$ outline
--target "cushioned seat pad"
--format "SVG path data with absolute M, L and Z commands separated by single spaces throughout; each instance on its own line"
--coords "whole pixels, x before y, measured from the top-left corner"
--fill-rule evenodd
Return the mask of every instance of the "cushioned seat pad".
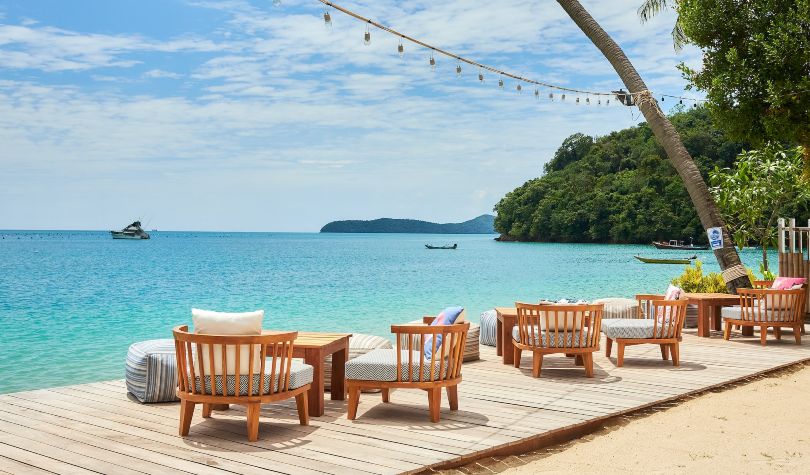
M 648 339 L 656 337 L 660 338 L 664 336 L 668 329 L 668 319 L 663 320 L 663 324 L 660 319 L 656 327 L 655 319 L 606 319 L 602 321 L 602 331 L 608 338 L 615 339 Z
M 746 319 L 743 318 L 742 310 L 740 306 L 734 306 L 732 307 L 724 307 L 721 311 L 721 315 L 723 318 L 727 318 L 735 320 L 758 321 L 767 322 L 786 321 L 792 316 L 789 311 L 764 308 L 761 312 L 758 308 L 753 309 L 753 312 L 749 312 Z
M 159 339 L 135 343 L 130 346 L 127 354 L 125 371 L 127 390 L 141 402 L 147 403 L 176 401 L 177 373 L 174 339 Z
M 397 381 L 397 349 L 375 349 L 346 363 L 346 378 L 350 380 L 377 381 Z M 422 353 L 418 351 L 411 351 L 411 365 L 409 374 L 408 350 L 401 350 L 401 358 L 400 363 L 402 380 L 419 380 L 420 357 Z M 441 360 L 432 361 L 425 358 L 421 380 L 430 380 L 430 370 L 432 362 L 434 369 L 434 380 L 439 378 Z M 446 374 L 448 367 L 447 359 L 445 359 L 444 368 Z
M 553 331 L 540 331 L 538 327 L 534 327 L 533 337 L 534 336 L 533 346 L 541 347 L 554 348 L 561 347 L 576 348 L 580 347 L 580 332 L 575 331 L 573 332 Z M 512 336 L 514 340 L 520 342 L 520 334 L 519 327 L 513 327 Z M 581 342 L 583 346 L 588 346 L 588 333 L 582 334 Z M 528 335 L 529 340 L 532 336 L 531 330 Z
M 295 389 L 311 383 L 313 379 L 313 368 L 309 365 L 296 360 L 292 360 L 290 374 L 290 379 L 289 390 Z M 268 393 L 270 389 L 271 379 L 273 384 L 273 391 L 277 391 L 279 384 L 279 373 L 278 368 L 273 378 L 271 370 L 271 360 L 268 359 L 265 369 L 264 388 L 262 394 Z M 247 396 L 249 389 L 249 375 L 240 374 L 240 396 Z M 235 375 L 227 375 L 226 379 L 227 389 L 227 395 L 231 396 L 235 395 L 236 387 L 236 380 Z M 222 395 L 222 375 L 214 375 L 216 395 Z M 253 374 L 253 395 L 259 395 L 260 374 Z M 211 376 L 204 376 L 205 394 L 212 394 L 211 385 Z M 195 391 L 201 394 L 200 375 L 195 376 Z

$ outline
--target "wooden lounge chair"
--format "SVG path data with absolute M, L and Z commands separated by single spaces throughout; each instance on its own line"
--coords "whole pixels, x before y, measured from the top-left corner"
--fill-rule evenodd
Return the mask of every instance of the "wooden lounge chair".
M 203 404 L 203 418 L 210 418 L 213 406 L 236 404 L 247 406 L 247 432 L 249 441 L 256 441 L 258 437 L 260 406 L 262 404 L 296 397 L 300 425 L 309 425 L 307 397 L 313 374 L 312 367 L 292 360 L 294 342 L 298 332 L 266 332 L 261 335 L 246 336 L 238 335 L 210 335 L 189 333 L 186 324 L 174 328 L 178 375 L 177 397 L 181 399 L 179 432 L 181 436 L 188 436 L 195 404 Z M 240 368 L 247 368 L 242 375 Z M 247 366 L 244 360 L 246 355 L 248 359 Z
M 761 344 L 766 346 L 767 334 L 767 328 L 772 327 L 776 338 L 781 340 L 781 328 L 786 327 L 792 328 L 796 344 L 801 344 L 801 338 L 803 325 L 805 294 L 806 288 L 790 290 L 779 290 L 767 288 L 756 288 L 752 289 L 739 289 L 740 307 L 727 307 L 722 310 L 722 316 L 725 323 L 724 334 L 724 339 L 729 340 L 731 335 L 732 326 L 742 326 L 759 327 Z
M 593 377 L 593 352 L 599 350 L 600 336 L 600 328 L 604 304 L 591 305 L 527 304 L 517 302 L 516 306 L 517 312 L 517 325 L 513 328 L 514 352 L 514 366 L 519 369 L 522 351 L 531 351 L 533 356 L 532 375 L 536 378 L 540 376 L 544 355 L 560 353 L 575 357 L 575 364 L 584 364 L 586 377 Z
M 610 358 L 614 341 L 618 344 L 617 367 L 623 367 L 626 346 L 642 344 L 656 344 L 660 346 L 662 359 L 666 361 L 671 353 L 673 366 L 679 366 L 679 344 L 682 339 L 682 331 L 684 324 L 687 304 L 687 300 L 649 300 L 650 295 L 639 295 L 639 306 L 645 309 L 644 318 L 630 320 L 626 319 L 603 320 L 602 331 L 606 336 L 606 357 Z
M 395 334 L 396 349 L 376 349 L 346 363 L 346 383 L 349 397 L 347 418 L 353 421 L 356 417 L 361 390 L 378 389 L 382 391 L 382 401 L 387 404 L 390 399 L 390 390 L 397 388 L 423 389 L 428 393 L 428 402 L 431 421 L 435 423 L 440 421 L 441 388 L 446 388 L 451 411 L 458 409 L 458 385 L 462 379 L 461 370 L 469 322 L 433 326 L 421 324 L 403 325 L 391 325 L 391 332 Z M 431 349 L 432 359 L 427 359 L 424 350 L 426 341 Z M 440 347 L 437 341 L 439 334 L 443 338 Z M 425 323 L 431 322 L 429 317 Z

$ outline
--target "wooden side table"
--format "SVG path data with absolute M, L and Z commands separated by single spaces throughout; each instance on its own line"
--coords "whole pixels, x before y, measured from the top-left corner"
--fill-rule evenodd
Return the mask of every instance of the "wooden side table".
M 517 311 L 515 307 L 495 307 L 497 317 L 496 330 L 496 352 L 498 356 L 502 356 L 504 364 L 512 365 L 514 361 L 514 348 L 512 336 L 512 332 L 517 320 Z
M 305 362 L 313 367 L 313 380 L 308 397 L 310 416 L 319 417 L 324 415 L 324 369 L 325 359 L 328 355 L 332 355 L 331 400 L 344 400 L 346 392 L 345 385 L 345 365 L 348 358 L 349 339 L 353 334 L 310 332 L 299 332 L 297 338 L 294 343 L 293 356 L 299 358 L 303 358 Z
M 732 306 L 741 304 L 739 296 L 731 294 L 715 293 L 686 293 L 683 298 L 686 298 L 690 304 L 695 304 L 698 308 L 698 336 L 710 338 L 712 329 L 719 331 L 722 327 L 721 309 L 725 306 Z M 744 327 L 744 334 L 748 333 L 752 334 L 753 328 L 748 332 L 746 332 Z

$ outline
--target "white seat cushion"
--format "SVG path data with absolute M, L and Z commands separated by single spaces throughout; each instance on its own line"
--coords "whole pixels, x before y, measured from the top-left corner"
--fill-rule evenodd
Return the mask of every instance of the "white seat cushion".
M 764 322 L 787 321 L 791 316 L 788 310 L 783 309 L 763 308 L 761 311 L 758 307 L 754 307 L 751 312 L 750 310 L 747 318 L 743 318 L 742 308 L 739 306 L 735 306 L 731 307 L 724 307 L 721 311 L 721 315 L 723 318 L 727 318 L 735 320 L 742 320 L 754 322 Z
M 397 349 L 375 349 L 346 363 L 346 380 L 381 381 L 397 381 Z M 411 351 L 412 360 L 409 375 L 408 358 L 407 350 L 402 350 L 400 363 L 402 380 L 419 380 L 420 356 L 422 351 Z M 425 358 L 424 362 L 422 380 L 430 380 L 430 367 L 433 363 L 434 379 L 439 379 L 440 366 L 441 360 L 432 361 Z M 444 369 L 446 373 L 448 365 L 445 358 Z
M 654 319 L 606 319 L 602 321 L 601 331 L 610 339 L 650 339 L 656 337 L 663 337 L 667 327 L 668 319 L 664 319 L 663 324 L 660 319 L 656 330 L 656 323 Z
M 289 390 L 296 389 L 312 382 L 313 378 L 313 370 L 312 366 L 296 360 L 291 360 L 290 377 Z M 270 389 L 271 379 L 273 384 L 273 391 L 278 390 L 279 379 L 280 375 L 277 367 L 274 377 L 270 368 L 272 359 L 267 359 L 266 362 L 264 384 L 262 395 L 268 393 Z M 235 375 L 229 374 L 226 379 L 227 391 L 227 396 L 234 396 L 236 389 L 236 380 Z M 245 374 L 240 374 L 240 396 L 247 396 L 249 387 L 249 376 Z M 253 374 L 253 395 L 259 395 L 260 374 Z M 218 375 L 214 377 L 216 390 L 216 395 L 221 395 L 222 387 L 222 376 Z M 211 377 L 207 375 L 204 377 L 205 383 L 205 390 L 206 394 L 211 394 Z M 199 374 L 195 378 L 195 390 L 201 393 L 200 379 Z
M 638 301 L 634 299 L 620 298 L 601 298 L 593 301 L 593 304 L 604 304 L 603 319 L 626 318 L 638 318 L 639 306 Z
M 573 331 L 563 332 L 562 330 L 558 331 L 541 331 L 535 326 L 533 334 L 534 338 L 533 343 L 531 340 L 532 332 L 529 333 L 529 341 L 525 344 L 531 344 L 536 347 L 555 348 L 559 347 L 578 348 L 580 345 L 580 332 Z M 520 342 L 520 334 L 519 327 L 513 327 L 512 336 L 514 340 Z M 582 336 L 582 345 L 588 346 L 588 335 L 587 333 Z

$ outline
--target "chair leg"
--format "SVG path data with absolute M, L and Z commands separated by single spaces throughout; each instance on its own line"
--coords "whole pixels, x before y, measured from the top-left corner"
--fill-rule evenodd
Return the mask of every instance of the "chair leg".
M 247 429 L 248 441 L 253 442 L 258 441 L 259 419 L 261 403 L 247 403 Z
M 195 402 L 190 402 L 186 400 L 181 400 L 180 411 L 179 434 L 181 436 L 188 436 L 195 406 Z
M 793 331 L 796 344 L 801 344 L 801 338 L 803 326 L 803 325 L 804 324 L 793 327 Z
M 617 363 L 617 367 L 622 367 L 623 365 L 625 348 L 625 344 L 622 342 L 617 342 L 618 344 L 618 352 Z
M 667 361 L 669 358 L 669 345 L 667 344 L 661 344 L 660 347 L 661 354 L 664 361 Z
M 522 349 L 516 346 L 515 345 L 513 354 L 514 358 L 513 364 L 515 368 L 519 368 L 521 363 L 522 351 Z
M 306 426 L 309 425 L 308 402 L 308 394 L 309 390 L 308 390 L 296 395 L 296 402 L 300 425 Z
M 441 387 L 427 389 L 429 400 L 429 409 L 431 421 L 435 423 L 439 422 L 440 418 Z
M 610 338 L 606 338 L 606 357 L 609 358 L 611 357 L 612 348 L 613 340 Z
M 726 340 L 730 340 L 731 332 L 733 326 L 731 323 L 727 323 L 724 328 L 724 339 Z
M 447 386 L 446 389 L 447 394 L 450 407 L 452 411 L 458 410 L 458 385 L 453 385 L 451 386 Z
M 584 364 L 584 359 L 582 354 L 576 354 L 574 358 L 574 362 L 575 366 L 583 366 Z
M 584 365 L 585 369 L 586 377 L 592 378 L 594 374 L 593 367 L 593 353 L 587 353 L 582 355 Z
M 534 352 L 532 359 L 533 364 L 532 373 L 533 377 L 538 378 L 540 377 L 541 369 L 542 368 L 543 354 Z
M 760 329 L 760 333 L 761 345 L 764 346 L 766 345 L 767 335 L 767 326 L 761 326 Z
M 776 340 L 781 340 L 781 327 L 774 327 L 774 330 L 773 330 Z
M 390 389 L 388 388 L 384 388 L 381 390 L 382 402 L 385 403 L 389 403 L 390 401 Z
M 359 403 L 360 391 L 359 387 L 351 385 L 348 385 L 348 409 L 347 420 L 355 420 Z
M 674 366 L 678 367 L 680 363 L 679 356 L 679 343 L 675 343 L 671 344 L 670 349 L 670 350 L 672 357 L 673 366 Z
M 203 403 L 202 406 L 202 414 L 203 418 L 209 418 L 211 417 L 212 409 L 212 404 L 207 403 Z

